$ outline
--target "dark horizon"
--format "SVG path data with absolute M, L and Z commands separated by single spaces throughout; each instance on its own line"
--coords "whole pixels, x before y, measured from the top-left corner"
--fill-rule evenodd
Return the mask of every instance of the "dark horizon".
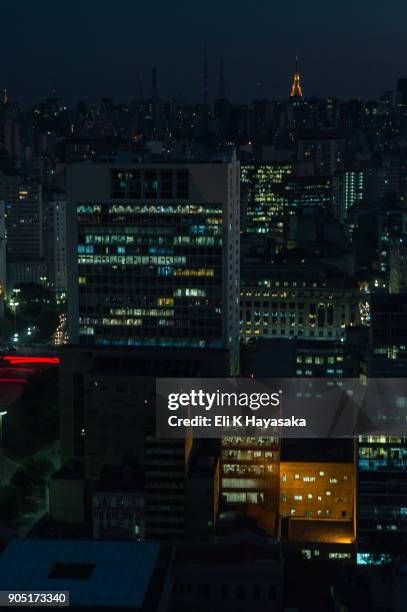
M 299 56 L 305 98 L 334 96 L 343 99 L 378 99 L 383 91 L 395 88 L 397 79 L 407 74 L 405 62 L 405 35 L 401 27 L 407 17 L 407 6 L 399 0 L 391 0 L 385 6 L 377 0 L 361 0 L 356 7 L 348 0 L 331 4 L 328 16 L 324 2 L 316 0 L 310 9 L 295 0 L 288 4 L 276 5 L 260 0 L 254 6 L 246 0 L 218 3 L 210 0 L 203 6 L 192 6 L 182 0 L 172 6 L 160 0 L 153 7 L 124 0 L 119 7 L 111 2 L 88 1 L 84 8 L 79 1 L 52 3 L 48 0 L 34 6 L 26 0 L 19 0 L 8 8 L 8 20 L 0 45 L 4 60 L 0 85 L 8 90 L 10 99 L 26 107 L 45 99 L 53 89 L 69 105 L 82 98 L 92 102 L 110 96 L 116 101 L 136 99 L 139 91 L 139 75 L 142 74 L 144 97 L 150 96 L 152 67 L 157 66 L 159 94 L 166 99 L 181 96 L 186 102 L 199 102 L 203 96 L 204 48 L 207 47 L 209 99 L 217 98 L 220 60 L 224 62 L 226 95 L 232 102 L 241 103 L 260 98 L 287 99 L 295 64 L 295 55 Z

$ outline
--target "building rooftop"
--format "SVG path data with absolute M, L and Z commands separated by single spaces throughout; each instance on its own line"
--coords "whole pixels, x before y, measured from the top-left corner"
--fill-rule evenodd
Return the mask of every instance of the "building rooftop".
M 151 597 L 151 590 L 159 591 L 159 584 L 151 584 L 158 578 L 162 579 L 162 572 L 158 565 L 160 545 L 152 543 L 141 543 L 59 540 L 23 540 L 15 539 L 10 541 L 0 555 L 0 590 L 63 591 L 70 591 L 70 605 L 100 609 L 107 608 L 117 609 L 130 607 L 135 610 L 156 610 L 156 607 L 149 607 L 147 600 Z

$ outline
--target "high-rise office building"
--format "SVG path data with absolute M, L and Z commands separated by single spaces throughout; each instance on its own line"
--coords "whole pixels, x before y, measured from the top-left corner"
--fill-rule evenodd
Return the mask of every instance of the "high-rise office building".
M 4 174 L 4 198 L 6 203 L 7 225 L 7 250 L 10 258 L 37 258 L 43 257 L 43 220 L 42 189 L 41 184 L 32 179 L 26 178 L 18 174 Z
M 398 435 L 384 436 L 365 435 L 359 438 L 358 449 L 358 559 L 362 564 L 377 557 L 379 564 L 382 554 L 396 554 L 406 545 L 407 539 L 407 438 Z M 371 322 L 369 356 L 366 372 L 370 378 L 405 378 L 407 373 L 407 296 L 402 294 L 398 295 L 383 295 L 373 295 L 371 305 Z M 395 400 L 400 408 L 404 409 L 407 404 L 407 397 L 401 395 Z
M 333 180 L 333 210 L 335 217 L 343 222 L 346 217 L 348 210 L 362 200 L 365 194 L 365 174 L 363 170 L 349 170 L 338 173 Z
M 238 362 L 239 276 L 239 224 L 240 180 L 239 165 L 234 156 L 226 163 L 149 165 L 75 164 L 70 169 L 68 181 L 68 283 L 69 337 L 71 342 L 95 346 L 145 346 L 229 349 L 231 357 L 231 372 L 236 371 Z
M 55 190 L 47 190 L 44 194 L 44 209 L 46 229 L 45 242 L 45 253 L 47 277 L 47 285 L 58 292 L 65 292 L 67 287 L 67 252 L 66 219 L 66 193 Z
M 6 239 L 5 216 L 5 207 L 0 194 L 0 317 L 4 316 L 4 298 L 6 286 Z
M 247 233 L 266 234 L 272 233 L 277 234 L 283 233 L 284 201 L 284 195 L 279 187 L 287 177 L 291 175 L 293 170 L 292 164 L 268 164 L 264 163 L 259 165 L 253 164 L 244 164 L 241 168 L 241 193 L 245 208 L 244 213 L 243 228 Z
M 215 480 L 219 480 L 219 448 L 206 455 L 206 463 L 201 464 L 202 454 L 199 449 L 199 460 L 194 452 L 195 441 L 189 436 L 182 439 L 166 439 L 155 436 L 155 379 L 159 377 L 190 378 L 227 376 L 229 364 L 229 351 L 216 349 L 212 350 L 142 347 L 120 348 L 114 347 L 78 347 L 66 346 L 61 352 L 60 395 L 62 473 L 53 479 L 51 496 L 52 515 L 64 521 L 81 522 L 90 511 L 97 512 L 101 495 L 112 503 L 127 490 L 138 501 L 142 496 L 146 516 L 144 534 L 147 539 L 180 539 L 189 531 L 195 517 L 200 521 L 202 537 L 205 515 L 208 532 L 214 530 L 219 484 L 215 486 Z M 126 472 L 134 468 L 141 470 L 145 477 L 141 486 L 133 481 L 112 484 L 103 479 L 106 471 Z M 89 509 L 89 495 L 69 495 L 72 486 L 81 487 L 89 494 L 93 492 L 94 509 Z M 193 499 L 204 499 L 199 508 L 187 506 L 186 487 L 193 490 Z M 105 524 L 110 518 L 98 514 L 93 517 L 94 528 L 99 532 L 100 522 Z M 80 466 L 76 484 L 71 474 L 77 472 L 76 466 Z
M 316 173 L 323 176 L 333 176 L 335 172 L 342 169 L 345 161 L 345 139 L 335 134 L 324 133 L 316 136 L 312 135 L 299 138 L 298 143 L 298 159 L 300 162 L 304 161 L 313 162 Z
M 282 192 L 284 199 L 285 215 L 302 214 L 310 214 L 320 211 L 330 211 L 332 203 L 332 179 L 327 176 L 305 176 L 301 177 L 289 177 L 282 186 Z
M 45 275 L 44 248 L 44 220 L 42 196 L 42 186 L 38 181 L 15 173 L 6 173 L 3 179 L 4 196 L 6 211 L 8 285 L 12 285 L 19 282 L 41 282 Z

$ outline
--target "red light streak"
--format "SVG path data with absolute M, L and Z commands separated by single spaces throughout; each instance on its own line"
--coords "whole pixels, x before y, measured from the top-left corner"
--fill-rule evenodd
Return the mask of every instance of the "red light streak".
M 6 362 L 12 365 L 27 364 L 45 364 L 56 365 L 60 363 L 60 357 L 42 357 L 20 356 L 13 356 L 7 355 L 2 357 L 1 356 L 1 360 Z

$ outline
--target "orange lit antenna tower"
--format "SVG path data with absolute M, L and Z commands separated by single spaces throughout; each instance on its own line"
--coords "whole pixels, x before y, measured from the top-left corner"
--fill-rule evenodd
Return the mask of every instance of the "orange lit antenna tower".
M 302 98 L 303 96 L 301 85 L 299 69 L 298 68 L 298 57 L 296 57 L 296 66 L 290 93 L 290 97 L 293 98 Z

